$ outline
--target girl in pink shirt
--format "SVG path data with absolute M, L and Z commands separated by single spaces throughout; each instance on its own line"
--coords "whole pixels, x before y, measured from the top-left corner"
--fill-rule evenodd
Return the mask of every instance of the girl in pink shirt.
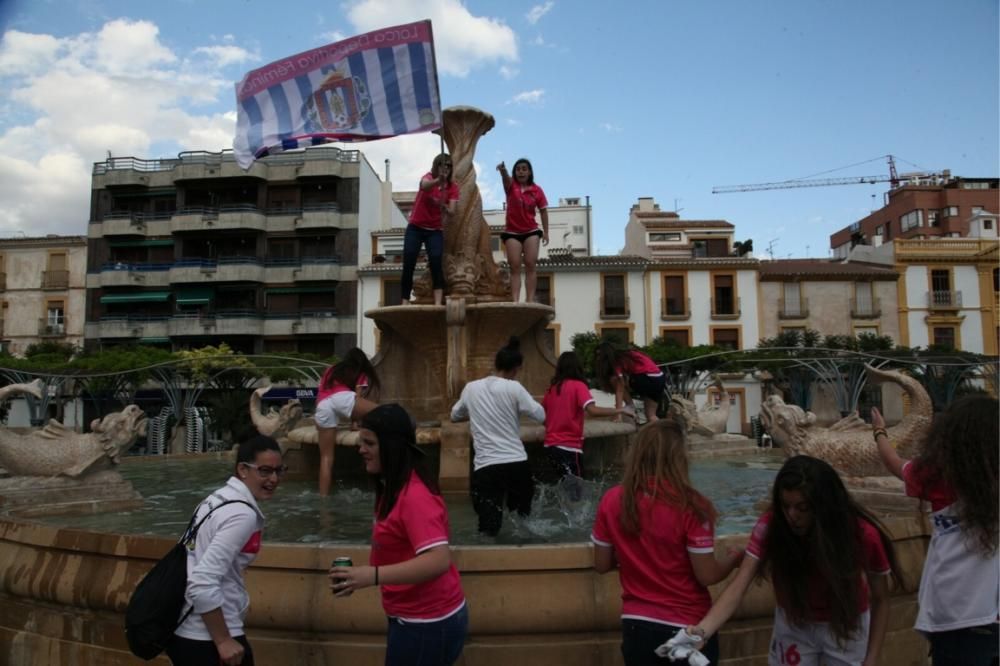
M 563 479 L 568 476 L 582 477 L 582 451 L 584 436 L 584 420 L 587 415 L 594 417 L 613 416 L 623 413 L 624 407 L 610 408 L 597 406 L 590 392 L 579 358 L 575 352 L 569 351 L 561 354 L 557 361 L 556 372 L 541 402 L 546 414 L 544 447 L 546 454 Z M 580 499 L 574 491 L 574 500 Z
M 716 514 L 712 503 L 692 486 L 688 475 L 687 442 L 683 426 L 670 418 L 651 423 L 642 428 L 627 454 L 622 483 L 606 492 L 599 505 L 592 534 L 594 545 L 594 567 L 600 574 L 618 568 L 622 591 L 622 651 L 626 666 L 660 663 L 654 655 L 654 649 L 708 611 L 712 603 L 707 587 L 724 579 L 737 565 L 742 553 L 732 550 L 720 561 L 714 556 L 714 525 Z M 712 640 L 703 650 L 713 664 L 718 662 L 718 640 Z
M 636 349 L 621 349 L 611 342 L 603 342 L 596 348 L 594 366 L 598 385 L 602 390 L 615 394 L 615 407 L 630 406 L 634 395 L 643 399 L 644 412 L 648 423 L 658 420 L 657 410 L 663 397 L 666 384 L 666 375 L 649 356 Z M 621 416 L 616 416 L 614 420 L 620 420 Z
M 434 476 L 425 463 L 423 452 L 417 445 L 414 423 L 409 414 L 397 403 L 377 406 L 362 419 L 359 450 L 367 472 L 376 482 L 375 517 L 369 566 L 333 567 L 329 571 L 330 586 L 336 596 L 348 596 L 355 590 L 370 586 L 380 586 L 383 607 L 388 618 L 387 651 L 385 661 L 386 666 L 449 666 L 460 658 L 468 628 L 468 611 L 458 572 L 450 557 L 448 515 Z
M 341 361 L 328 368 L 320 380 L 317 391 L 315 418 L 320 456 L 319 479 L 319 495 L 328 496 L 332 483 L 332 470 L 336 437 L 336 429 L 340 421 L 357 421 L 377 405 L 371 398 L 378 395 L 380 384 L 374 368 L 365 353 L 356 347 L 349 350 Z
M 503 161 L 496 167 L 501 176 L 506 197 L 506 221 L 505 230 L 501 235 L 510 269 L 512 300 L 518 303 L 520 294 L 522 254 L 525 271 L 526 302 L 534 302 L 537 284 L 536 263 L 539 251 L 539 242 L 548 246 L 549 238 L 548 204 L 543 190 L 534 183 L 532 164 L 525 158 L 519 158 L 513 168 L 514 176 L 512 180 Z M 540 214 L 541 230 L 535 220 L 536 209 Z
M 455 214 L 460 193 L 458 185 L 452 179 L 453 162 L 450 155 L 443 153 L 434 158 L 431 171 L 422 177 L 404 236 L 403 259 L 403 272 L 401 280 L 401 297 L 404 304 L 410 303 L 414 273 L 421 246 L 426 248 L 429 269 L 431 273 L 434 305 L 442 305 L 445 286 L 443 267 L 443 256 L 444 242 L 443 229 L 449 218 Z

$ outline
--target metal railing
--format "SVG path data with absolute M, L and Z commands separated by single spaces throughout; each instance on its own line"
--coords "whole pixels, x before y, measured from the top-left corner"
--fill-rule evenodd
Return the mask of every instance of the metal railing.
M 691 309 L 690 298 L 661 298 L 661 320 L 677 320 L 690 318 L 691 314 Z
M 850 302 L 851 314 L 852 318 L 875 318 L 881 316 L 880 300 L 876 298 L 864 298 L 862 299 L 852 298 Z
M 783 298 L 779 300 L 779 311 L 778 315 L 779 319 L 794 319 L 807 318 L 809 315 L 808 300 L 800 297 L 799 299 L 791 301 L 787 301 Z
M 599 300 L 600 315 L 602 319 L 624 319 L 630 316 L 629 297 L 619 298 L 604 298 Z
M 927 292 L 927 304 L 929 309 L 954 309 L 962 307 L 962 291 L 940 291 L 936 290 Z
M 734 319 L 741 316 L 741 300 L 738 296 L 737 298 L 711 299 L 711 317 L 714 319 Z
M 69 270 L 47 270 L 42 272 L 42 289 L 65 289 L 69 287 Z
M 190 164 L 201 164 L 209 166 L 219 166 L 223 163 L 235 163 L 235 158 L 231 149 L 217 153 L 202 151 L 188 151 L 180 153 L 179 158 L 150 160 L 131 157 L 117 157 L 94 163 L 92 175 L 101 175 L 117 170 L 128 170 L 144 172 L 170 171 L 181 165 Z M 330 147 L 319 149 L 279 153 L 262 158 L 257 161 L 267 164 L 302 164 L 308 161 L 329 160 L 351 163 L 360 161 L 360 150 L 346 150 Z
M 39 337 L 65 337 L 66 333 L 66 324 L 65 320 L 58 322 L 53 322 L 45 318 L 39 319 Z

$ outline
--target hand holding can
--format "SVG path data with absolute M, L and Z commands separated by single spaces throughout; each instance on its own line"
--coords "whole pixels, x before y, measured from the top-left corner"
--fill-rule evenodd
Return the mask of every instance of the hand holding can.
M 350 585 L 349 572 L 344 570 L 353 566 L 352 558 L 342 556 L 334 559 L 329 572 L 330 584 L 330 588 L 334 596 L 341 597 L 349 596 L 353 593 L 353 589 L 347 589 Z

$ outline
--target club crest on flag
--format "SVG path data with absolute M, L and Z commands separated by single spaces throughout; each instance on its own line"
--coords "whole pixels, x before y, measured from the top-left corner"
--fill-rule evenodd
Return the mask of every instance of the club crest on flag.
M 237 161 L 245 170 L 258 158 L 281 151 L 333 142 L 367 141 L 405 134 L 433 131 L 441 126 L 441 110 L 430 20 L 381 29 L 279 60 L 246 74 L 236 86 L 237 108 L 237 128 L 233 146 Z

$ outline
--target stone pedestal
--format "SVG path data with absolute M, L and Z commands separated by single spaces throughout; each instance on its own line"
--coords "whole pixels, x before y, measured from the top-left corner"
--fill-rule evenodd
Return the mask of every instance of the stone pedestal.
M 0 511 L 25 517 L 44 515 L 83 514 L 130 510 L 142 506 L 143 500 L 139 493 L 116 470 L 103 470 L 78 479 L 66 477 L 38 477 L 20 476 L 0 479 Z

